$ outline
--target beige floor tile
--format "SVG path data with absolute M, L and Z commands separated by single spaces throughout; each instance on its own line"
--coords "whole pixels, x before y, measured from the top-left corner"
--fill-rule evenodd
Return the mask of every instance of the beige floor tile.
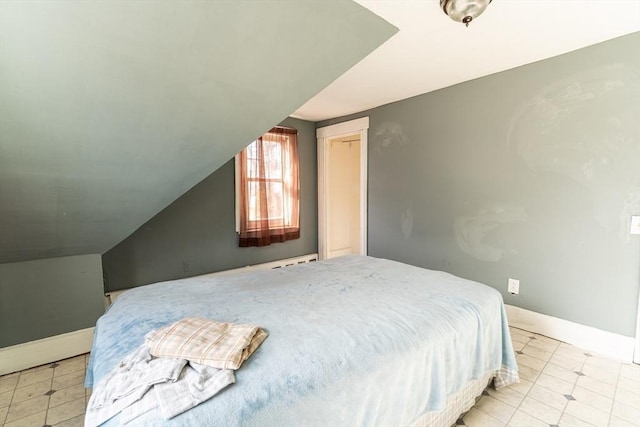
M 6 407 L 4 408 L 0 408 L 0 426 L 4 424 L 5 419 L 9 409 L 10 408 Z
M 640 427 L 640 419 L 636 422 L 630 422 L 619 418 L 614 416 L 612 416 L 610 420 L 609 427 Z
M 580 387 L 586 388 L 586 389 L 602 395 L 609 398 L 613 398 L 615 393 L 616 387 L 610 384 L 605 383 L 599 380 L 594 379 L 586 376 L 583 376 L 578 378 L 576 385 Z
M 552 342 L 545 341 L 538 339 L 534 340 L 530 340 L 528 344 L 528 346 L 534 347 L 538 349 L 553 353 L 559 346 L 560 344 L 558 341 Z
M 562 411 L 565 407 L 568 401 L 564 395 L 536 384 L 535 383 L 528 395 L 529 396 L 558 410 Z
M 512 343 L 516 343 L 527 344 L 532 340 L 527 336 L 522 335 L 518 334 L 515 334 L 511 336 Z
M 512 342 L 513 351 L 516 352 L 520 351 L 528 344 L 524 343 L 516 342 Z
M 59 423 L 76 417 L 80 415 L 84 414 L 86 402 L 84 396 L 82 398 L 63 404 L 54 408 L 50 408 L 47 414 L 47 424 L 54 425 Z
M 640 384 L 640 365 L 624 363 L 621 365 L 620 376 L 626 378 L 627 378 L 636 382 Z
M 586 376 L 596 379 L 615 386 L 618 380 L 619 372 L 619 367 L 614 370 L 603 369 L 596 367 L 588 365 L 585 362 L 585 366 L 583 366 L 582 371 Z
M 49 405 L 50 408 L 54 407 L 82 398 L 86 398 L 86 393 L 84 388 L 81 383 L 64 389 L 58 390 L 53 394 L 51 395 L 51 399 Z
M 552 363 L 548 363 L 544 368 L 543 373 L 550 375 L 567 382 L 573 384 L 575 384 L 578 378 L 578 374 L 574 371 L 567 369 L 561 367 L 557 365 Z
M 575 385 L 573 384 L 555 377 L 545 373 L 542 373 L 537 380 L 536 383 L 538 385 L 561 394 L 571 394 Z
M 516 410 L 516 408 L 501 401 L 493 397 L 489 396 L 484 396 L 476 403 L 475 408 L 496 419 L 506 424 L 510 419 Z
M 24 401 L 35 397 L 42 396 L 51 389 L 51 380 L 49 379 L 44 381 L 32 384 L 22 387 L 16 389 L 14 393 L 13 402 L 16 403 Z
M 16 373 L 0 376 L 0 392 L 5 392 L 14 390 L 16 387 L 20 374 L 21 373 L 17 372 Z
M 531 345 L 530 343 L 522 350 L 524 354 L 546 362 L 550 359 L 554 352 L 544 350 Z M 535 340 L 530 341 L 535 343 Z
M 633 380 L 626 377 L 620 377 L 617 384 L 618 388 L 619 388 L 638 394 L 640 394 L 640 387 L 638 387 L 638 383 Z
M 5 422 L 9 423 L 38 413 L 42 411 L 46 411 L 49 399 L 49 396 L 40 396 L 38 397 L 10 405 L 7 417 Z
M 512 384 L 507 387 L 508 388 L 516 391 L 525 395 L 528 393 L 533 384 L 533 382 L 525 380 L 521 376 L 520 379 L 519 383 Z
M 4 408 L 9 406 L 12 400 L 13 395 L 14 391 L 8 391 L 0 393 L 0 408 Z
M 562 415 L 559 425 L 563 427 L 594 427 L 594 425 L 585 421 L 579 419 L 569 414 L 566 413 Z
M 75 385 L 84 383 L 85 371 L 78 371 L 56 377 L 53 378 L 52 389 L 58 390 L 70 387 Z
M 620 388 L 616 389 L 614 400 L 620 402 L 624 404 L 632 407 L 636 407 L 640 408 L 640 394 L 637 394 L 631 391 Z
M 624 420 L 631 422 L 636 422 L 640 421 L 640 406 L 633 407 L 633 406 L 626 405 L 616 400 L 613 405 L 612 415 Z
M 79 371 L 85 371 L 86 367 L 84 354 L 80 356 L 76 357 L 57 362 L 58 366 L 54 369 L 54 377 L 68 374 Z
M 600 394 L 594 392 L 586 389 L 582 387 L 577 386 L 573 391 L 572 395 L 577 401 L 593 407 L 597 409 L 608 413 L 612 410 L 613 400 Z
M 48 369 L 52 369 L 50 363 L 46 364 L 45 364 L 37 366 L 20 371 L 21 374 L 35 372 Z
M 598 427 L 607 427 L 610 414 L 607 412 L 601 411 L 587 404 L 577 401 L 570 401 L 565 409 L 565 413 L 581 420 L 592 424 Z
M 474 408 L 472 408 L 463 419 L 466 426 L 471 427 L 504 427 L 505 423 L 498 420 Z
M 542 335 L 538 334 L 534 334 L 536 340 L 539 340 L 544 342 L 553 343 L 560 343 L 560 342 L 552 338 Z
M 561 344 L 554 354 L 554 356 L 573 360 L 580 363 L 585 363 L 588 357 L 581 350 L 573 348 L 569 348 L 563 347 L 563 344 Z
M 534 382 L 538 377 L 540 373 L 540 371 L 534 369 L 527 366 L 521 365 L 523 366 L 519 366 L 519 376 L 521 380 L 525 380 L 530 382 Z
M 516 335 L 520 335 L 528 337 L 534 336 L 533 335 L 531 332 L 521 329 L 513 327 L 509 327 L 510 335 L 512 336 Z
M 36 413 L 14 421 L 8 422 L 3 427 L 33 427 L 40 426 L 44 425 L 46 416 L 46 411 L 42 411 L 37 413 Z M 7 421 L 9 420 L 7 417 Z
M 83 414 L 68 420 L 60 422 L 60 423 L 54 425 L 53 427 L 83 427 L 84 425 L 84 414 Z
M 594 356 L 588 358 L 585 363 L 586 366 L 591 366 L 600 369 L 614 372 L 617 375 L 619 372 L 622 365 L 622 361 L 612 359 L 602 356 Z
M 42 382 L 47 380 L 51 380 L 53 373 L 53 369 L 46 367 L 33 368 L 35 369 L 22 372 L 18 381 L 17 388 L 24 387 L 33 384 Z
M 533 369 L 537 371 L 541 371 L 545 366 L 548 362 L 536 358 L 526 354 L 519 354 L 516 358 L 519 367 L 525 366 Z M 526 346 L 525 349 L 526 351 Z
M 542 421 L 520 410 L 514 414 L 508 425 L 510 427 L 549 427 L 549 424 Z
M 585 362 L 574 359 L 562 356 L 556 352 L 551 358 L 549 362 L 565 369 L 568 369 L 574 371 L 581 371 L 581 370 Z
M 499 390 L 488 389 L 488 393 L 493 397 L 505 403 L 514 407 L 518 407 L 526 395 L 510 387 L 504 387 Z
M 561 411 L 530 397 L 526 397 L 518 409 L 548 424 L 549 425 L 558 423 L 561 415 Z

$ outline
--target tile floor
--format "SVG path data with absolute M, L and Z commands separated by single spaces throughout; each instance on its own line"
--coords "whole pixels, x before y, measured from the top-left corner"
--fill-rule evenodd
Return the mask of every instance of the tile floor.
M 53 426 L 68 427 L 83 426 L 85 408 L 91 392 L 83 387 L 88 355 L 81 355 L 51 364 L 38 367 L 0 377 L 0 426 L 13 427 L 32 427 Z
M 579 426 L 640 427 L 640 366 L 628 364 L 591 354 L 576 347 L 525 331 L 512 328 L 511 334 L 519 365 L 521 382 L 499 391 L 488 389 L 474 406 L 457 424 L 472 427 L 570 427 Z M 0 426 L 12 427 L 33 426 L 55 426 L 66 427 L 83 425 L 85 409 L 90 393 L 83 385 L 88 354 L 50 364 L 0 377 Z
M 583 426 L 588 427 L 615 427 L 640 426 L 640 366 L 598 356 L 565 343 L 519 329 L 510 328 L 519 367 L 520 383 L 497 391 L 488 389 L 468 413 L 456 424 L 472 427 L 575 427 Z

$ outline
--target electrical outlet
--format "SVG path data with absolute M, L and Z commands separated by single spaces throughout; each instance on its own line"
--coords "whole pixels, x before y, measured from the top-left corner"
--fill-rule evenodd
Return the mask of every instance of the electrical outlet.
M 188 263 L 184 261 L 183 262 L 183 272 L 188 272 L 190 271 L 190 267 L 189 263 Z
M 519 280 L 510 278 L 508 280 L 508 292 L 512 294 L 519 294 Z

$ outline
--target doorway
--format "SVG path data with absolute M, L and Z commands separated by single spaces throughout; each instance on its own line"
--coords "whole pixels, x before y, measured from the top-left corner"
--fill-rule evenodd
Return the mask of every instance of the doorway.
M 318 204 L 319 258 L 325 259 L 348 254 L 367 255 L 367 133 L 369 121 L 368 117 L 317 129 L 318 149 Z

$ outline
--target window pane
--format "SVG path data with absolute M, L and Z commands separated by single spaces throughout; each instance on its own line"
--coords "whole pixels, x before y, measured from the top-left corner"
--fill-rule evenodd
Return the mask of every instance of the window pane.
M 269 219 L 282 220 L 284 216 L 283 203 L 283 186 L 282 182 L 269 182 L 268 185 L 269 196 L 268 203 L 269 215 Z
M 282 146 L 280 142 L 275 140 L 268 141 L 263 139 L 263 153 L 265 157 L 265 178 L 270 179 L 282 179 Z
M 257 141 L 252 142 L 247 148 L 247 154 L 246 159 L 247 163 L 246 167 L 247 173 L 248 178 L 257 178 L 259 173 L 258 168 L 258 162 Z
M 256 221 L 260 219 L 259 203 L 259 182 L 253 181 L 248 181 L 248 216 L 250 221 Z

